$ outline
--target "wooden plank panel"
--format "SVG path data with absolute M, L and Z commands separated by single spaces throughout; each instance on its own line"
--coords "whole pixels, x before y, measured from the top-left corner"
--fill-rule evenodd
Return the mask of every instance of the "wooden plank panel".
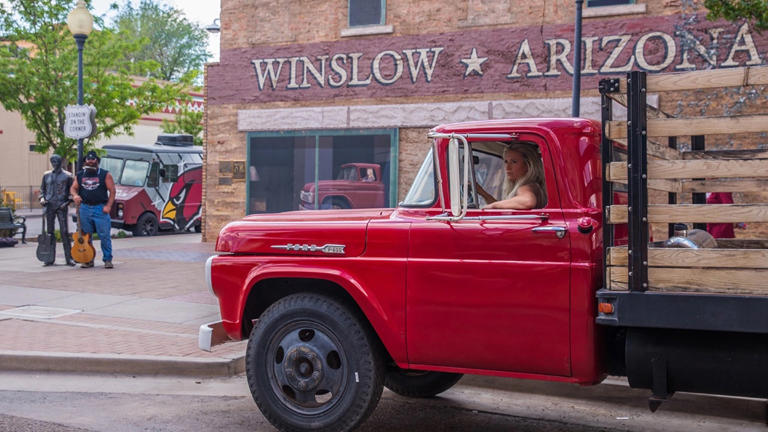
M 764 132 L 768 131 L 768 115 L 752 115 L 748 116 L 714 117 L 664 119 L 647 119 L 647 135 L 653 137 L 704 135 Z M 627 138 L 627 121 L 610 121 L 606 128 L 609 139 L 622 139 Z
M 749 85 L 768 85 L 768 67 L 744 67 L 738 68 L 707 70 L 678 73 L 658 74 L 648 74 L 646 84 L 648 92 L 677 91 Z
M 760 269 L 697 269 L 693 272 L 691 268 L 656 268 L 648 268 L 649 291 L 713 293 L 760 295 L 768 295 L 768 286 L 765 282 L 768 278 L 768 270 Z M 628 272 L 626 267 L 611 267 L 610 275 L 611 287 L 616 286 L 620 288 L 628 283 Z
M 717 239 L 719 247 L 723 248 L 746 249 L 768 249 L 768 239 Z
M 609 290 L 618 291 L 628 291 L 627 275 L 627 271 L 626 267 L 622 268 L 618 267 L 606 267 L 606 277 L 608 288 Z M 623 271 L 623 279 L 622 276 L 622 269 Z M 614 273 L 616 275 L 614 278 Z
M 648 255 L 648 262 L 650 267 L 685 267 L 689 266 L 723 268 L 763 268 L 768 269 L 768 249 L 692 249 L 670 248 L 649 248 Z M 609 265 L 627 266 L 628 260 L 627 247 L 610 247 L 608 257 Z
M 667 146 L 668 145 L 663 145 L 653 140 L 648 139 L 647 142 L 647 154 L 661 159 L 672 160 L 677 160 L 682 158 L 682 153 L 678 150 L 673 149 Z M 626 147 L 627 145 L 627 139 L 618 139 L 614 141 L 623 145 Z
M 683 180 L 681 186 L 681 192 L 685 193 L 704 192 L 762 192 L 768 190 L 768 180 L 752 179 L 718 179 L 714 180 Z
M 648 189 L 668 192 L 677 193 L 681 193 L 682 189 L 681 180 L 662 180 L 648 180 L 647 185 Z M 624 180 L 608 180 L 623 184 L 628 184 L 628 182 L 625 178 Z
M 721 150 L 699 151 L 681 151 L 682 159 L 685 160 L 712 159 L 725 160 L 729 159 L 742 160 L 749 160 L 768 159 L 768 150 L 762 149 L 749 149 L 745 150 Z
M 704 178 L 741 178 L 746 177 L 753 178 L 768 177 L 768 161 L 760 160 L 705 160 L 649 160 L 647 164 L 647 173 L 648 179 L 681 179 Z M 617 181 L 626 180 L 628 175 L 627 168 L 627 162 L 611 162 L 608 168 L 610 175 L 607 181 Z
M 764 204 L 714 204 L 710 205 L 694 204 L 686 204 L 666 205 L 648 205 L 648 222 L 679 223 L 689 222 L 710 223 L 721 222 L 725 223 L 752 222 L 768 222 L 768 205 Z M 628 205 L 613 205 L 608 207 L 607 218 L 609 224 L 615 224 L 628 223 Z
M 626 79 L 622 78 L 620 81 L 620 93 L 609 93 L 608 97 L 620 105 L 626 108 L 627 107 L 626 84 Z M 654 106 L 650 105 L 646 105 L 647 111 L 647 118 L 672 118 L 674 115 L 669 114 Z

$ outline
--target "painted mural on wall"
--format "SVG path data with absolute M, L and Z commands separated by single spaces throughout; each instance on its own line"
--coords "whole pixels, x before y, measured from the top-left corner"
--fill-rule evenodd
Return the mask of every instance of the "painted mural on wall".
M 301 45 L 270 46 L 222 51 L 220 65 L 209 69 L 209 104 L 222 104 L 324 99 L 330 97 L 367 98 L 570 90 L 572 83 L 572 24 L 467 31 L 430 35 L 371 38 Z M 703 14 L 588 22 L 584 24 L 582 41 L 583 63 L 583 88 L 595 88 L 599 79 L 636 70 L 668 72 L 756 65 L 763 64 L 768 53 L 768 34 L 755 32 L 748 24 L 706 21 Z

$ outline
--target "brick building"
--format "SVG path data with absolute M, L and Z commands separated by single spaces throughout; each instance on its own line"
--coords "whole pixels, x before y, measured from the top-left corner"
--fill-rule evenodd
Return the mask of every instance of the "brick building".
M 431 126 L 447 122 L 516 117 L 570 117 L 573 61 L 574 0 L 554 0 L 539 2 L 464 0 L 419 1 L 407 0 L 221 0 L 221 62 L 208 65 L 206 76 L 206 147 L 204 209 L 204 240 L 213 241 L 222 225 L 245 214 L 325 207 L 365 207 L 351 198 L 332 198 L 332 190 L 343 189 L 345 182 L 360 181 L 353 169 L 360 164 L 378 166 L 375 192 L 385 206 L 393 206 L 403 198 L 430 144 L 425 135 Z M 622 75 L 631 70 L 667 72 L 764 64 L 768 49 L 768 35 L 755 32 L 748 24 L 705 20 L 706 12 L 697 0 L 584 0 L 581 117 L 599 118 L 597 83 L 602 78 Z M 690 95 L 651 95 L 663 109 L 671 113 L 689 110 L 728 110 L 743 102 L 743 95 Z M 763 89 L 757 89 L 753 104 L 766 104 Z

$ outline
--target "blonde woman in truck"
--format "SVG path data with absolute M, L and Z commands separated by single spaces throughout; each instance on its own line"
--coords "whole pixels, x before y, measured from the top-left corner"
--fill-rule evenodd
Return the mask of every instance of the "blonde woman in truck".
M 478 183 L 477 191 L 485 200 L 487 204 L 483 209 L 508 209 L 525 210 L 545 207 L 547 202 L 544 173 L 541 158 L 535 145 L 520 143 L 511 143 L 502 154 L 506 173 L 506 177 L 503 187 L 503 200 L 498 200 L 486 191 Z

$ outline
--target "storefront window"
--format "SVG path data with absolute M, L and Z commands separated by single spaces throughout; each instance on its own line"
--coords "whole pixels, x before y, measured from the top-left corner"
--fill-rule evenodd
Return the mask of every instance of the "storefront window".
M 396 198 L 396 130 L 363 131 L 303 132 L 274 134 L 262 133 L 249 133 L 247 180 L 248 213 L 268 213 L 295 210 L 393 207 Z

